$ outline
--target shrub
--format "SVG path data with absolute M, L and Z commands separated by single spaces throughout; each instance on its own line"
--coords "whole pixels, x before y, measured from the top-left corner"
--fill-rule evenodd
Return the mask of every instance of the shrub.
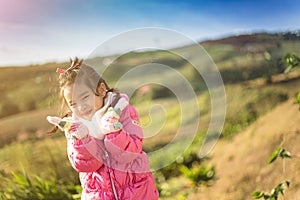
M 1 176 L 2 180 L 0 184 L 0 200 L 41 200 L 39 199 L 47 200 L 55 200 L 59 199 L 70 200 L 79 200 L 80 198 L 81 186 L 77 185 L 72 185 L 64 183 L 47 180 L 43 180 L 40 176 L 29 177 L 27 173 L 22 173 L 24 174 L 12 172 L 11 177 L 3 172 L 2 171 Z
M 197 186 L 203 183 L 206 183 L 214 178 L 215 172 L 214 166 L 210 167 L 206 167 L 205 165 L 196 165 L 191 168 L 186 167 L 185 165 L 181 165 L 180 170 L 185 177 L 189 179 L 192 183 L 193 185 Z

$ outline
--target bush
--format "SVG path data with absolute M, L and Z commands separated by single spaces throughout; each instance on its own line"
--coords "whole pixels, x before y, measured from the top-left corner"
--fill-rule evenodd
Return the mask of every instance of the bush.
M 203 183 L 206 183 L 214 178 L 215 172 L 214 166 L 210 167 L 206 167 L 205 165 L 196 165 L 191 168 L 185 167 L 187 166 L 182 165 L 180 168 L 180 170 L 185 177 L 187 178 L 191 181 L 193 185 L 197 186 Z
M 80 198 L 81 186 L 77 185 L 70 185 L 65 183 L 57 182 L 49 180 L 44 180 L 38 176 L 34 176 L 34 178 L 29 177 L 27 173 L 14 173 L 14 171 L 11 175 L 7 175 L 3 171 L 0 176 L 1 180 L 0 185 L 0 200 L 41 200 L 39 199 L 47 200 L 56 200 L 60 199 L 69 200 L 79 200 Z

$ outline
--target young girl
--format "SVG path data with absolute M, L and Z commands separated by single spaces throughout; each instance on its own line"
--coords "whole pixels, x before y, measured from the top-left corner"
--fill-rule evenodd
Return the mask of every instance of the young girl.
M 55 117 L 47 117 L 48 121 L 64 131 L 68 141 L 68 157 L 74 169 L 78 171 L 83 190 L 81 199 L 86 200 L 154 200 L 158 199 L 158 192 L 155 186 L 154 179 L 150 170 L 148 158 L 145 152 L 142 151 L 143 134 L 139 122 L 138 115 L 135 109 L 129 104 L 129 100 L 127 96 L 109 88 L 106 83 L 96 71 L 76 59 L 67 70 L 58 69 L 60 86 L 63 97 L 70 110 L 68 116 L 62 119 Z

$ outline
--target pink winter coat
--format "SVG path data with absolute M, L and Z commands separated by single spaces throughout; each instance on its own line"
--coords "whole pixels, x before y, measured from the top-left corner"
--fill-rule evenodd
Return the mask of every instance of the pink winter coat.
M 81 200 L 116 200 L 111 182 L 113 183 L 119 200 L 154 200 L 158 199 L 158 192 L 156 188 L 153 176 L 150 170 L 148 157 L 142 150 L 143 133 L 141 128 L 136 110 L 129 104 L 123 111 L 120 117 L 120 121 L 123 125 L 123 129 L 119 131 L 106 135 L 104 141 L 90 136 L 82 140 L 68 140 L 68 157 L 74 169 L 78 171 L 83 190 Z M 109 172 L 111 175 L 111 181 L 110 179 Z

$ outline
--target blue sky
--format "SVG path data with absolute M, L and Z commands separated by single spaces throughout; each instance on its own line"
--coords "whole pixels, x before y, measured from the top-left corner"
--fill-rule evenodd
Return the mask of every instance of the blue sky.
M 0 0 L 0 66 L 11 65 L 17 65 L 36 64 L 54 61 L 60 62 L 75 56 L 86 57 L 100 44 L 118 34 L 134 29 L 146 27 L 156 27 L 174 30 L 194 40 L 199 41 L 218 38 L 230 35 L 263 31 L 274 32 L 278 31 L 299 30 L 300 26 L 300 1 L 296 0 L 230 0 L 226 1 L 216 0 L 206 1 L 200 0 L 196 1 L 156 0 L 149 1 L 144 0 L 53 0 Z

